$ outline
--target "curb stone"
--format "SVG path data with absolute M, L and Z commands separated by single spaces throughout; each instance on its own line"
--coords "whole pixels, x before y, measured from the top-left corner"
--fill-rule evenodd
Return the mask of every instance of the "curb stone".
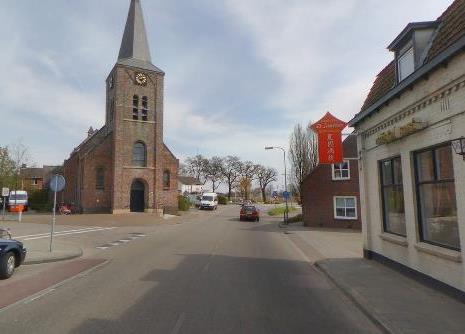
M 49 263 L 63 261 L 78 258 L 82 256 L 83 254 L 83 250 L 79 247 L 79 251 L 72 254 L 68 254 L 66 255 L 48 258 L 34 260 L 30 260 L 28 261 L 26 256 L 26 261 L 22 264 L 25 265 L 31 265 Z
M 384 320 L 366 304 L 362 297 L 358 295 L 358 293 L 352 289 L 348 288 L 341 284 L 335 279 L 332 276 L 320 263 L 326 260 L 322 260 L 314 263 L 314 266 L 328 278 L 345 296 L 351 300 L 358 309 L 374 323 L 377 327 L 381 329 L 383 333 L 390 334 L 397 333 L 393 330 L 392 330 Z

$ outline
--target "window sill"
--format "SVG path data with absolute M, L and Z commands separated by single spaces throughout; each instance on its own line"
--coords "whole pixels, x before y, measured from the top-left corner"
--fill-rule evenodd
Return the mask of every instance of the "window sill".
M 348 178 L 332 178 L 332 181 L 347 181 L 351 179 L 350 177 Z
M 149 124 L 154 124 L 157 122 L 153 121 L 145 121 L 141 120 L 127 119 L 122 119 L 125 121 L 138 123 Z
M 447 249 L 438 246 L 432 245 L 425 243 L 419 243 L 415 245 L 415 248 L 420 252 L 439 257 L 446 260 L 452 261 L 457 263 L 461 263 L 462 259 L 461 252 Z
M 408 247 L 408 242 L 406 238 L 406 237 L 401 236 L 388 233 L 383 233 L 378 236 L 383 240 L 394 244 L 395 244 L 406 247 Z
M 155 170 L 155 168 L 153 167 L 145 167 L 129 166 L 123 166 L 124 169 L 134 169 L 145 170 L 143 169 L 151 170 Z
M 356 217 L 334 217 L 335 220 L 342 220 L 355 221 L 359 219 Z

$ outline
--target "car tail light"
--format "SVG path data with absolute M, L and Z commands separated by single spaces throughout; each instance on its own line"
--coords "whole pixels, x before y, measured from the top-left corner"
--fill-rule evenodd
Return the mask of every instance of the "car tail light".
M 241 209 L 240 213 L 243 214 L 245 214 L 245 210 L 243 209 Z

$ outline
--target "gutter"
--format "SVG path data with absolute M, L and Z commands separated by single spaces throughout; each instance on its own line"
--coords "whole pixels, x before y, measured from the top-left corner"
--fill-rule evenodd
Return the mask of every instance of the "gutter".
M 449 59 L 457 54 L 465 48 L 465 35 L 460 38 L 460 39 L 429 62 L 421 67 L 401 82 L 380 99 L 367 109 L 361 112 L 348 122 L 348 127 L 353 127 L 359 123 L 365 118 L 369 116 L 383 106 L 387 102 L 406 89 L 418 81 L 431 71 Z

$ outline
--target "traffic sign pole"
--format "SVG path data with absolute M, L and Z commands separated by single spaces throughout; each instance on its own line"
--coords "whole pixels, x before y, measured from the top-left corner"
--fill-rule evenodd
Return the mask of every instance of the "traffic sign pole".
M 50 252 L 52 252 L 53 248 L 53 240 L 56 221 L 56 216 L 57 196 L 57 192 L 61 191 L 64 189 L 65 185 L 65 180 L 63 176 L 57 174 L 55 175 L 54 175 L 50 182 L 50 187 L 52 188 L 50 189 L 54 191 L 54 199 L 53 212 L 51 228 L 50 239 Z
M 9 188 L 2 188 L 2 194 L 1 194 L 3 199 L 3 203 L 2 218 L 3 222 L 5 219 L 6 203 L 6 199 L 9 194 Z
M 2 220 L 5 220 L 5 216 L 6 202 L 6 197 L 3 197 L 3 207 L 2 216 Z
M 53 215 L 51 228 L 50 241 L 50 252 L 52 252 L 53 244 L 53 239 L 55 226 L 56 220 L 56 207 L 57 193 L 56 189 L 58 188 L 58 177 L 55 177 L 55 187 L 54 196 Z

